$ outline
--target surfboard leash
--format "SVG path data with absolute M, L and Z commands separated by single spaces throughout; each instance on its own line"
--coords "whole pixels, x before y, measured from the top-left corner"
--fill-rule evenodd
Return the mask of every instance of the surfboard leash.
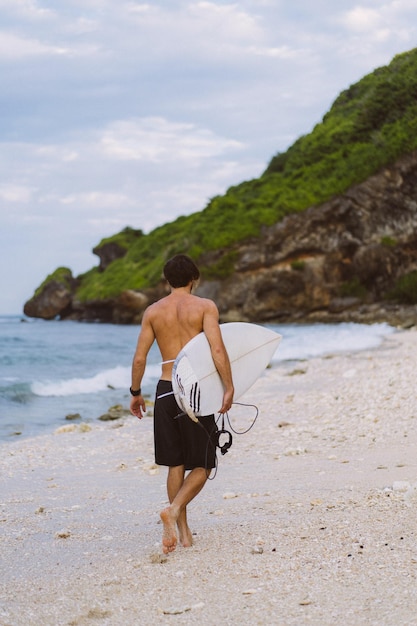
M 215 448 L 219 448 L 222 455 L 226 454 L 232 445 L 233 441 L 233 437 L 232 432 L 237 435 L 245 434 L 252 429 L 259 415 L 259 408 L 255 405 L 235 402 L 232 404 L 241 406 L 254 408 L 256 413 L 249 427 L 243 431 L 239 431 L 233 428 L 228 412 L 219 415 L 216 421 L 216 424 L 221 417 L 221 428 L 217 428 L 217 431 L 213 431 L 208 437 L 207 449 L 206 454 L 208 453 L 208 447 L 211 445 L 215 445 Z M 218 468 L 217 453 L 216 455 L 214 473 L 215 474 L 207 478 L 212 481 L 217 475 Z M 212 438 L 215 433 L 216 443 L 213 443 Z M 230 430 L 227 430 L 226 425 L 226 420 Z M 222 436 L 226 437 L 222 442 L 221 439 Z M 203 425 L 199 422 L 198 422 L 201 426 Z
M 217 434 L 217 441 L 216 445 L 220 450 L 222 455 L 225 455 L 232 445 L 233 439 L 232 432 L 237 435 L 241 435 L 245 434 L 250 431 L 253 427 L 257 419 L 259 414 L 259 408 L 255 405 L 235 402 L 232 404 L 246 407 L 250 407 L 254 408 L 256 412 L 252 422 L 248 428 L 242 431 L 239 431 L 233 428 L 228 412 L 223 414 L 219 414 L 219 419 L 221 416 L 221 428 L 218 429 Z M 230 430 L 225 429 L 225 420 L 227 420 L 227 423 Z M 221 443 L 221 437 L 225 435 L 225 439 Z
M 222 415 L 222 423 L 221 428 L 217 432 L 217 446 L 220 450 L 222 455 L 225 455 L 232 445 L 233 439 L 231 432 L 225 429 L 225 415 L 226 415 L 230 426 L 230 421 L 227 413 Z M 222 444 L 220 440 L 222 435 L 226 435 L 226 438 Z
M 242 431 L 235 430 L 232 425 L 230 419 L 229 415 L 230 414 L 226 413 L 228 424 L 233 433 L 237 435 L 242 435 L 248 433 L 253 427 L 259 415 L 259 410 L 257 406 L 252 404 L 242 403 L 238 402 L 234 402 L 233 405 L 236 405 L 245 407 L 254 408 L 255 410 L 255 415 L 251 423 L 248 428 Z

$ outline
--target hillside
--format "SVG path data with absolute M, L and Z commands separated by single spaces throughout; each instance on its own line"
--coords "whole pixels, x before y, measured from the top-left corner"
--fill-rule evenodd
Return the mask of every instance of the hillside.
M 166 259 L 178 252 L 187 252 L 199 263 L 206 282 L 226 281 L 237 272 L 242 248 L 253 242 L 261 242 L 267 229 L 282 222 L 284 218 L 321 205 L 341 195 L 416 150 L 417 146 L 417 48 L 409 52 L 396 56 L 388 66 L 377 69 L 341 93 L 323 119 L 308 135 L 301 137 L 285 152 L 274 156 L 261 177 L 230 188 L 225 195 L 213 198 L 203 210 L 159 227 L 146 235 L 129 228 L 101 242 L 93 251 L 100 256 L 100 265 L 74 280 L 67 272 L 67 288 L 71 295 L 59 314 L 63 317 L 70 315 L 77 317 L 76 308 L 80 311 L 89 307 L 98 312 L 97 303 L 118 299 L 126 292 L 149 292 L 145 299 L 152 298 L 151 290 L 159 285 L 162 265 Z M 52 274 L 37 291 L 34 298 L 39 296 L 56 278 Z

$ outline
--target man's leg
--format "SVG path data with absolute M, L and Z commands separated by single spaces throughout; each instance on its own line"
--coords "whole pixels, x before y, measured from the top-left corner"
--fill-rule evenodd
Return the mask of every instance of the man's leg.
M 177 523 L 180 533 L 180 537 L 187 548 L 191 543 L 191 534 L 187 525 L 186 506 L 196 497 L 203 487 L 208 477 L 208 471 L 204 468 L 195 468 L 184 478 L 185 473 L 183 466 L 169 467 L 167 486 L 168 494 L 171 505 L 161 512 L 160 516 L 164 526 L 163 535 L 163 552 L 168 553 L 175 550 L 177 542 L 176 527 Z
M 182 486 L 185 478 L 185 469 L 183 465 L 179 466 L 169 467 L 167 479 L 167 492 L 170 504 L 172 503 Z M 177 525 L 179 533 L 179 540 L 184 547 L 190 547 L 192 544 L 192 535 L 187 522 L 187 510 L 185 506 L 180 512 L 177 522 Z

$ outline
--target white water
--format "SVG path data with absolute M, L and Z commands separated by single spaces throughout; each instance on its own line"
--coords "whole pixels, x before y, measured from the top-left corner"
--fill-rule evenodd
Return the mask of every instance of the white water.
M 283 335 L 283 339 L 274 357 L 273 362 L 289 360 L 301 360 L 332 353 L 351 352 L 377 347 L 385 336 L 395 332 L 394 328 L 386 324 L 379 324 L 367 325 L 348 323 L 342 323 L 337 325 L 318 324 L 314 325 L 290 325 L 270 326 Z

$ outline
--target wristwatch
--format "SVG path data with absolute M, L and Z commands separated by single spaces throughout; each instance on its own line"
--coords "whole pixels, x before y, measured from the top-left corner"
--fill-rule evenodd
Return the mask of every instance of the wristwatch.
M 133 390 L 131 386 L 130 388 L 130 394 L 133 396 L 140 396 L 141 394 L 141 388 L 140 388 L 137 390 Z

